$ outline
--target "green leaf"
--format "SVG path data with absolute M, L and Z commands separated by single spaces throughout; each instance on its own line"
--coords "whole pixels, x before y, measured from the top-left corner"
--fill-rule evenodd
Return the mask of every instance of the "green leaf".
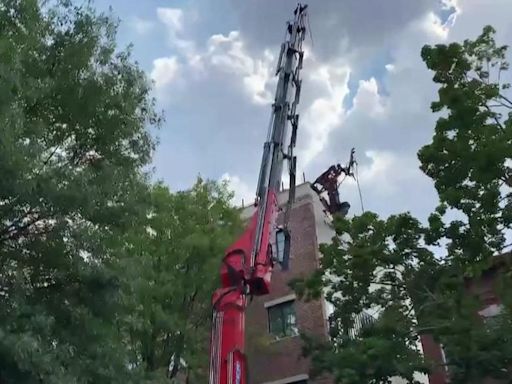
M 321 245 L 321 266 L 308 277 L 299 279 L 292 286 L 301 297 L 315 296 L 322 291 L 333 309 L 330 319 L 330 340 L 326 343 L 314 343 L 307 337 L 307 355 L 312 358 L 314 374 L 329 373 L 339 383 L 389 383 L 392 378 L 400 377 L 408 383 L 416 383 L 414 372 L 428 373 L 439 367 L 419 350 L 420 336 L 430 335 L 445 346 L 449 359 L 450 382 L 459 384 L 494 379 L 508 379 L 512 350 L 507 336 L 500 338 L 497 334 L 510 335 L 512 295 L 509 288 L 499 291 L 505 310 L 493 327 L 484 326 L 475 314 L 485 304 L 467 289 L 490 279 L 496 255 L 504 251 L 506 233 L 510 233 L 512 222 L 510 198 L 512 145 L 512 113 L 504 114 L 503 110 L 512 109 L 509 85 L 499 83 L 508 67 L 506 46 L 498 46 L 494 39 L 495 30 L 487 25 L 475 40 L 422 47 L 421 56 L 427 68 L 433 72 L 433 81 L 439 85 L 438 99 L 431 103 L 433 113 L 443 112 L 434 126 L 432 141 L 418 150 L 422 170 L 433 182 L 439 197 L 439 204 L 424 224 L 406 212 L 381 219 L 375 213 L 367 212 L 360 216 L 335 221 L 336 236 L 331 243 Z M 370 327 L 361 327 L 358 321 L 364 313 L 371 313 L 375 319 Z M 506 280 L 512 276 L 508 262 L 503 270 Z

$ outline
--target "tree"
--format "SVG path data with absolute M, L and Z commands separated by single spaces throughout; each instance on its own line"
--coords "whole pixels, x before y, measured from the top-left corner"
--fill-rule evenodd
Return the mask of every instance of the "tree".
M 4 0 L 0 5 L 0 293 L 0 383 L 113 383 L 129 381 L 128 357 L 124 352 L 122 336 L 115 325 L 121 306 L 119 287 L 122 281 L 116 273 L 119 249 L 116 239 L 144 217 L 149 177 L 142 171 L 149 161 L 155 143 L 147 126 L 159 126 L 160 118 L 154 111 L 149 82 L 144 74 L 131 60 L 129 51 L 117 51 L 115 43 L 116 26 L 108 16 L 96 14 L 89 5 L 73 6 L 69 1 L 39 2 L 35 0 Z
M 229 204 L 232 197 L 226 185 L 199 179 L 190 190 L 172 193 L 162 184 L 156 184 L 151 191 L 151 202 L 146 221 L 122 238 L 126 253 L 121 266 L 124 271 L 119 275 L 124 276 L 123 297 L 126 313 L 119 323 L 124 332 L 130 352 L 130 360 L 133 366 L 138 368 L 148 382 L 168 382 L 179 374 L 188 375 L 191 381 L 206 380 L 208 363 L 211 305 L 211 296 L 218 284 L 218 272 L 224 251 L 241 229 L 241 220 L 238 212 Z
M 420 53 L 428 69 L 434 72 L 433 81 L 439 85 L 439 99 L 432 103 L 432 111 L 441 114 L 436 124 L 432 142 L 422 147 L 418 153 L 422 171 L 434 181 L 440 204 L 424 224 L 407 212 L 384 219 L 370 211 L 350 219 L 334 218 L 336 235 L 331 243 L 321 245 L 321 267 L 307 279 L 294 281 L 293 286 L 299 294 L 307 298 L 316 297 L 323 293 L 334 309 L 331 319 L 331 340 L 325 344 L 306 338 L 305 353 L 313 358 L 314 373 L 330 372 L 339 383 L 388 383 L 391 377 L 399 376 L 411 383 L 416 380 L 415 372 L 430 372 L 437 367 L 422 354 L 419 347 L 420 336 L 428 334 L 444 346 L 448 359 L 447 365 L 452 383 L 479 382 L 482 378 L 509 379 L 512 361 L 510 289 L 502 290 L 503 312 L 493 323 L 485 322 L 475 314 L 482 303 L 463 288 L 467 279 L 480 277 L 495 261 L 495 255 L 507 251 L 505 240 L 512 223 L 512 167 L 512 101 L 508 94 L 510 85 L 502 82 L 508 68 L 506 58 L 507 46 L 496 46 L 493 27 L 487 26 L 477 39 L 447 45 L 425 46 Z M 374 319 L 358 327 L 357 320 L 364 313 L 369 313 Z M 510 273 L 505 273 L 502 280 L 510 288 Z

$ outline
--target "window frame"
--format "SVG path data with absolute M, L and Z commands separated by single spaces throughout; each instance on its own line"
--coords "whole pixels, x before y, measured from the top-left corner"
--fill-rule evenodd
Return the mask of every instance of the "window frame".
M 285 338 L 298 336 L 299 334 L 297 323 L 297 317 L 295 307 L 295 298 L 277 303 L 266 308 L 267 311 L 268 331 L 270 335 L 278 340 Z M 278 319 L 280 320 L 279 331 L 277 332 L 273 325 L 275 325 Z M 288 316 L 293 315 L 293 322 L 288 322 Z M 277 310 L 277 320 L 273 315 Z
M 309 375 L 307 374 L 300 374 L 298 375 L 292 376 L 273 381 L 269 381 L 262 384 L 292 384 L 309 383 L 310 379 Z
M 283 230 L 279 229 L 276 233 L 275 245 L 276 251 L 276 260 L 280 263 L 282 263 L 284 259 L 285 241 L 285 234 Z

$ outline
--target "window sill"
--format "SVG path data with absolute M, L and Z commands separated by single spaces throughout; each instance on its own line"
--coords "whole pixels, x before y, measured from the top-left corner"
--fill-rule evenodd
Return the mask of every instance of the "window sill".
M 291 336 L 278 337 L 274 337 L 270 342 L 270 344 L 273 344 L 278 342 L 287 340 L 296 338 L 300 336 L 299 334 Z

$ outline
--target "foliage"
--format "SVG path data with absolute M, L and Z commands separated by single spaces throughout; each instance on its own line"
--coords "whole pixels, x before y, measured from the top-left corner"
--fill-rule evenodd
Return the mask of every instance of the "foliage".
M 126 255 L 121 266 L 124 279 L 123 300 L 127 313 L 120 321 L 120 327 L 124 330 L 131 354 L 130 362 L 144 372 L 145 379 L 155 383 L 167 378 L 175 378 L 179 373 L 190 374 L 189 379 L 195 382 L 203 378 L 207 370 L 211 308 L 210 302 L 211 294 L 218 285 L 218 270 L 223 252 L 241 228 L 239 213 L 230 206 L 231 195 L 225 185 L 199 179 L 191 190 L 171 194 L 161 183 L 153 186 L 151 192 L 151 203 L 147 219 L 120 240 L 124 243 Z
M 434 81 L 440 85 L 438 101 L 431 104 L 433 112 L 448 111 L 447 115 L 438 119 L 432 143 L 423 147 L 419 152 L 423 172 L 434 180 L 442 207 L 430 220 L 437 233 L 437 237 L 444 235 L 449 240 L 448 251 L 450 259 L 462 267 L 471 269 L 483 265 L 479 261 L 488 260 L 490 255 L 503 249 L 505 230 L 511 227 L 512 219 L 512 203 L 510 191 L 512 184 L 512 170 L 509 161 L 512 156 L 512 103 L 507 96 L 509 83 L 499 84 L 509 65 L 505 58 L 506 46 L 497 47 L 494 40 L 492 27 L 486 27 L 481 35 L 474 41 L 465 41 L 463 45 L 454 43 L 447 46 L 423 47 L 422 56 L 428 67 L 435 72 Z M 438 222 L 446 207 L 459 211 L 465 221 L 453 221 L 446 229 Z M 432 240 L 437 240 L 435 235 Z
M 240 227 L 238 212 L 228 204 L 232 196 L 225 184 L 200 180 L 188 191 L 172 193 L 160 183 L 152 185 L 145 170 L 156 144 L 149 128 L 159 126 L 162 118 L 155 112 L 146 75 L 131 61 L 130 50 L 118 51 L 115 43 L 116 25 L 109 16 L 96 14 L 91 5 L 75 6 L 69 1 L 5 0 L 0 5 L 0 305 L 0 383 L 80 383 L 171 382 L 182 370 L 185 361 L 190 381 L 202 380 L 207 362 L 210 298 L 217 281 L 217 270 L 225 247 Z
M 6 0 L 0 6 L 0 305 L 0 382 L 8 383 L 113 383 L 126 381 L 126 357 L 113 321 L 120 310 L 117 291 L 119 280 L 111 268 L 115 253 L 108 240 L 133 225 L 141 214 L 138 202 L 145 194 L 147 182 L 141 168 L 148 163 L 154 144 L 145 126 L 159 124 L 148 94 L 150 87 L 142 71 L 130 62 L 129 52 L 115 52 L 115 25 L 106 16 L 98 15 L 88 6 L 76 7 L 62 1 L 43 10 L 36 0 Z
M 335 218 L 336 235 L 331 243 L 321 245 L 321 268 L 308 279 L 294 281 L 293 286 L 300 295 L 310 298 L 324 293 L 333 306 L 331 338 L 324 344 L 306 338 L 305 352 L 313 358 L 315 373 L 330 372 L 339 383 L 388 383 L 391 377 L 399 376 L 411 383 L 417 379 L 413 372 L 432 372 L 438 363 L 425 359 L 420 350 L 420 336 L 429 334 L 445 347 L 448 358 L 447 366 L 453 383 L 479 382 L 482 378 L 490 376 L 499 379 L 507 378 L 512 363 L 510 301 L 510 290 L 501 290 L 504 310 L 491 326 L 475 315 L 483 303 L 467 291 L 470 279 L 478 279 L 496 263 L 496 255 L 506 250 L 505 238 L 512 225 L 512 172 L 510 160 L 512 156 L 512 102 L 508 96 L 509 84 L 501 82 L 507 70 L 506 47 L 496 46 L 493 27 L 487 26 L 476 40 L 446 45 L 425 46 L 420 53 L 428 68 L 434 72 L 433 81 L 440 85 L 438 100 L 432 103 L 432 111 L 440 114 L 431 143 L 421 148 L 418 154 L 423 172 L 433 180 L 439 196 L 439 206 L 430 216 L 427 224 L 423 224 L 406 212 L 383 219 L 370 212 L 348 219 Z M 355 333 L 355 319 L 364 311 L 375 316 L 374 321 L 361 327 Z M 504 284 L 510 286 L 510 275 L 503 274 Z

